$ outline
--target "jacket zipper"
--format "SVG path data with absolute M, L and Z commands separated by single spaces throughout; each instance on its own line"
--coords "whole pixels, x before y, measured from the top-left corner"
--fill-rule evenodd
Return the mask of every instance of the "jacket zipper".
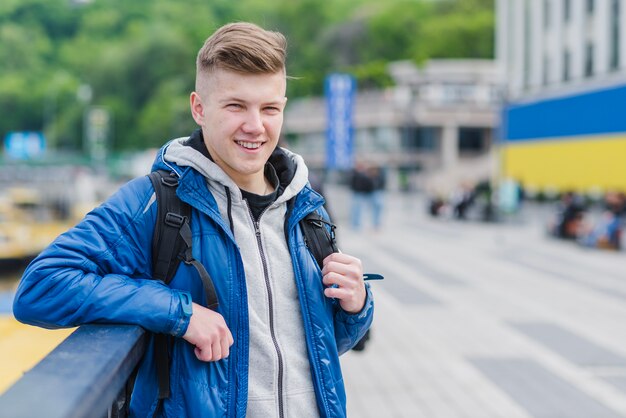
M 268 298 L 269 321 L 271 338 L 277 355 L 278 363 L 278 398 L 279 418 L 284 418 L 283 391 L 283 379 L 284 369 L 282 353 L 277 340 L 274 327 L 273 302 L 273 297 L 271 289 L 267 267 L 267 262 L 262 244 L 259 222 L 261 217 L 265 211 L 264 209 L 259 215 L 259 221 L 255 220 L 250 208 L 248 204 L 248 210 L 254 225 L 255 233 L 262 263 L 264 276 Z

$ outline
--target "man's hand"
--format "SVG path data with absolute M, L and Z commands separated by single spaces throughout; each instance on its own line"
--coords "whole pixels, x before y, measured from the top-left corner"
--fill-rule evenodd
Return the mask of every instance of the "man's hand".
M 220 314 L 195 303 L 192 306 L 193 311 L 188 328 L 183 338 L 190 343 L 195 346 L 195 354 L 198 359 L 206 362 L 219 360 L 228 357 L 229 353 L 229 348 L 234 342 L 232 335 L 225 322 L 224 318 Z
M 363 271 L 361 261 L 357 258 L 341 253 L 334 253 L 324 258 L 322 271 L 323 277 L 323 282 L 327 287 L 324 291 L 325 296 L 339 300 L 340 305 L 344 311 L 351 313 L 357 313 L 361 311 L 365 303 L 366 297 L 366 291 L 363 276 Z

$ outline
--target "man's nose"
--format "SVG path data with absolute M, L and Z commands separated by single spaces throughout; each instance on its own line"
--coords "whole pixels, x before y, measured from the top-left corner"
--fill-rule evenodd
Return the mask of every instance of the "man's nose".
M 246 114 L 246 118 L 242 127 L 243 131 L 247 133 L 260 134 L 264 132 L 265 130 L 262 116 L 260 112 L 255 110 L 251 110 Z

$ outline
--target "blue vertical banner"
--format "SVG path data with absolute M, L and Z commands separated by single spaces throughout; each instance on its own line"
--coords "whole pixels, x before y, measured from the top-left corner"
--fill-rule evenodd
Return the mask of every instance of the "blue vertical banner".
M 353 165 L 353 137 L 354 133 L 353 122 L 353 111 L 356 82 L 353 76 L 346 74 L 330 74 L 325 81 L 325 88 L 327 115 L 326 167 L 330 169 L 351 169 Z

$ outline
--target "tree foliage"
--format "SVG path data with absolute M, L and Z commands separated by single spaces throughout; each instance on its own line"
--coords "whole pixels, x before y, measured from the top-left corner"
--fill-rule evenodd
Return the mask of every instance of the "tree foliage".
M 412 59 L 419 63 L 429 58 L 490 58 L 493 53 L 493 0 L 335 0 L 331 2 L 319 0 L 242 0 L 234 2 L 229 0 L 132 0 L 94 0 L 90 2 L 71 0 L 1 0 L 0 7 L 0 111 L 0 138 L 10 131 L 44 130 L 55 147 L 81 149 L 84 110 L 91 105 L 103 106 L 111 112 L 114 122 L 113 147 L 118 150 L 157 146 L 168 138 L 187 133 L 194 126 L 188 111 L 188 96 L 194 85 L 195 55 L 207 36 L 220 25 L 232 21 L 247 20 L 284 33 L 289 41 L 288 73 L 295 78 L 289 81 L 288 94 L 291 98 L 322 93 L 324 76 L 333 71 L 348 71 L 356 75 L 361 89 L 388 86 L 391 82 L 385 68 L 388 62 L 400 59 Z M 76 96 L 82 85 L 91 87 L 92 97 Z

